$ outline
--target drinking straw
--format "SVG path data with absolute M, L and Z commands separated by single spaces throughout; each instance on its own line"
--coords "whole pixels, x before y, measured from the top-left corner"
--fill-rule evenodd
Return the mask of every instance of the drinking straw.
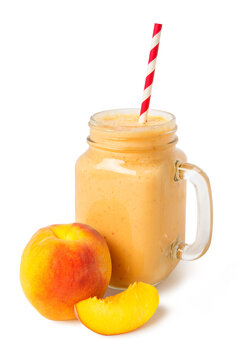
M 147 117 L 150 103 L 152 87 L 154 76 L 159 45 L 162 26 L 162 24 L 159 24 L 155 23 L 154 26 L 152 38 L 151 48 L 149 56 L 147 71 L 147 76 L 146 74 L 144 89 L 143 96 L 140 113 L 139 122 L 139 123 L 143 124 L 147 122 Z

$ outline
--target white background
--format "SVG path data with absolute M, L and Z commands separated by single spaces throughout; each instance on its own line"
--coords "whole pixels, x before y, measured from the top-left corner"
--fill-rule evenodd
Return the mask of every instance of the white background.
M 240 282 L 239 197 L 239 168 L 240 32 L 238 1 L 134 0 L 109 1 L 0 0 L 0 125 L 1 182 L 0 191 L 1 221 L 1 257 L 0 264 L 1 286 L 0 326 L 2 330 L 0 349 L 0 359 L 119 359 L 123 358 L 196 359 L 224 358 L 239 359 Z M 214 204 L 214 230 L 211 248 L 203 258 L 191 263 L 181 263 L 172 275 L 159 286 L 160 304 L 155 316 L 139 330 L 125 335 L 105 337 L 92 332 L 76 321 L 56 322 L 45 319 L 29 304 L 22 292 L 19 280 L 19 267 L 22 250 L 32 235 L 40 227 L 56 223 L 74 222 L 74 166 L 76 158 L 87 148 L 88 119 L 93 112 L 111 108 L 140 106 L 146 67 L 154 22 L 164 23 L 151 104 L 152 108 L 170 111 L 177 116 L 179 145 L 188 155 L 188 160 L 203 168 L 211 180 Z M 189 188 L 188 211 L 188 236 L 193 240 L 196 215 L 193 190 Z

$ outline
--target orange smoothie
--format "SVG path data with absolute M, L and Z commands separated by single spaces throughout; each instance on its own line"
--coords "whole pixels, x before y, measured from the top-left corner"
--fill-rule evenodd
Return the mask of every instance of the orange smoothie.
M 150 111 L 147 124 L 138 124 L 138 109 L 127 109 L 102 112 L 94 115 L 90 121 L 89 150 L 76 161 L 76 221 L 87 224 L 95 228 L 107 240 L 112 260 L 112 276 L 110 286 L 118 288 L 125 288 L 134 281 L 143 281 L 154 285 L 167 277 L 179 261 L 171 256 L 171 245 L 177 242 L 184 242 L 185 236 L 185 204 L 186 200 L 185 181 L 175 181 L 175 161 L 186 162 L 186 156 L 182 151 L 176 148 L 177 139 L 175 117 L 171 114 L 159 111 Z

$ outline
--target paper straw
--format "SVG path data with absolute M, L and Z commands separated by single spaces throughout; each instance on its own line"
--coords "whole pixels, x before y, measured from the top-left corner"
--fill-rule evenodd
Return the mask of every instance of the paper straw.
M 155 23 L 152 38 L 151 48 L 148 63 L 147 72 L 144 89 L 143 96 L 140 113 L 139 122 L 139 123 L 143 124 L 147 122 L 147 117 L 150 103 L 152 87 L 154 76 L 157 57 L 159 45 L 162 26 L 162 24 L 159 24 Z

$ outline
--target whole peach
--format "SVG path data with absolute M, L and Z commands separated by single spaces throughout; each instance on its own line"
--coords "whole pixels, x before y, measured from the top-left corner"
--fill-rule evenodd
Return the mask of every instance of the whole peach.
M 98 232 L 89 226 L 82 224 L 75 223 L 64 225 L 54 225 L 43 228 L 34 234 L 24 250 L 22 256 L 20 270 L 20 279 L 23 290 L 30 303 L 44 316 L 49 319 L 56 320 L 64 320 L 75 319 L 74 306 L 79 301 L 93 296 L 102 297 L 107 289 L 111 276 L 111 259 L 107 244 Z

